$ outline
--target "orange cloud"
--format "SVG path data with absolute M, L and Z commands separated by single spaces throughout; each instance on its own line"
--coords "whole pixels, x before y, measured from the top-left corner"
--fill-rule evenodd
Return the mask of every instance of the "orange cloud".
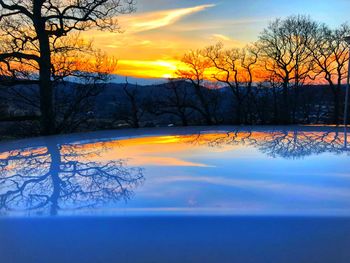
M 204 10 L 211 7 L 216 6 L 213 4 L 209 4 L 205 5 L 201 5 L 193 7 L 166 10 L 154 12 L 145 13 L 137 15 L 126 17 L 121 17 L 119 21 L 122 26 L 125 25 L 127 29 L 126 28 L 126 32 L 141 32 L 155 29 L 167 26 L 175 23 L 179 20 L 184 17 Z
M 229 41 L 232 40 L 228 37 L 224 35 L 220 34 L 213 34 L 213 36 L 212 34 L 213 38 L 220 40 L 227 41 Z

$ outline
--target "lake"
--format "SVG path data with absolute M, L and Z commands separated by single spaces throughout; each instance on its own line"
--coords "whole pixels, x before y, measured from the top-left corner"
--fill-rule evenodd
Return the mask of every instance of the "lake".
M 294 126 L 288 127 L 224 127 L 168 128 L 108 131 L 37 138 L 0 143 L 0 256 L 1 262 L 232 262 L 348 262 L 350 242 L 350 148 L 346 143 L 350 138 L 343 129 L 333 127 Z

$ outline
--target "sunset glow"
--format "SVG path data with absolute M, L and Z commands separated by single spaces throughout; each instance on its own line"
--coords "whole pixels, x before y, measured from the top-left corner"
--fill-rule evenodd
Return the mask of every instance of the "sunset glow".
M 165 78 L 174 77 L 176 70 L 182 68 L 181 58 L 185 52 L 221 42 L 228 48 L 237 47 L 242 47 L 257 40 L 259 34 L 275 17 L 283 17 L 297 13 L 310 15 L 314 19 L 329 23 L 333 26 L 339 25 L 347 20 L 346 10 L 348 10 L 350 4 L 344 0 L 335 8 L 331 2 L 325 1 L 321 2 L 312 0 L 302 5 L 292 4 L 287 1 L 240 1 L 231 1 L 227 0 L 221 1 L 179 1 L 139 0 L 137 6 L 137 10 L 134 14 L 118 17 L 122 33 L 115 33 L 96 31 L 88 31 L 83 34 L 83 38 L 92 39 L 95 46 L 108 54 L 118 59 L 118 67 L 115 74 L 147 78 Z M 269 9 L 269 17 L 264 13 Z M 344 6 L 339 9 L 339 5 Z

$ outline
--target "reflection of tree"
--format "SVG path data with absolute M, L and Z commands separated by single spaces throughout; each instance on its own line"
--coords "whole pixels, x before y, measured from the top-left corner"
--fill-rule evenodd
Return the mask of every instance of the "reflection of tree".
M 280 157 L 290 159 L 302 158 L 306 156 L 319 154 L 329 152 L 337 154 L 347 151 L 344 146 L 345 137 L 343 133 L 336 130 L 330 132 L 308 131 L 300 131 L 296 130 L 292 131 L 278 131 L 262 132 L 243 130 L 245 131 L 236 130 L 223 133 L 211 134 L 204 133 L 196 134 L 185 140 L 189 143 L 196 145 L 205 145 L 211 147 L 222 147 L 226 145 L 243 145 L 252 146 L 258 149 L 262 152 L 272 157 Z
M 264 139 L 256 143 L 256 145 L 259 149 L 261 151 L 272 157 L 281 157 L 291 159 L 301 158 L 307 156 L 311 155 L 315 155 L 327 152 L 337 153 L 341 153 L 343 150 L 343 141 L 344 137 L 338 132 L 301 132 L 299 131 L 287 132 L 280 132 L 272 133 L 268 134 Z
M 13 210 L 23 210 L 34 211 L 38 213 L 49 213 L 55 216 L 59 210 L 71 210 L 97 206 L 103 203 L 117 201 L 121 199 L 128 199 L 137 185 L 143 181 L 143 169 L 134 167 L 134 168 L 127 167 L 126 161 L 121 159 L 113 161 L 92 161 L 93 157 L 99 155 L 100 147 L 94 150 L 88 149 L 82 145 L 60 145 L 50 140 L 44 148 L 17 150 L 0 154 L 0 211 Z

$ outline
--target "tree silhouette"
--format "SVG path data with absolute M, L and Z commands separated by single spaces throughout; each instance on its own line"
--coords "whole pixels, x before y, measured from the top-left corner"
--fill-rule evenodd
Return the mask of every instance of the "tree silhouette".
M 170 116 L 168 115 L 176 116 L 181 122 L 182 126 L 188 126 L 191 120 L 194 111 L 190 106 L 194 104 L 191 91 L 188 88 L 185 81 L 173 79 L 169 79 L 167 84 L 163 85 L 162 89 L 152 101 L 151 113 L 157 116 L 164 115 Z
M 8 211 L 16 212 L 41 213 L 55 215 L 61 211 L 95 207 L 108 202 L 115 202 L 121 199 L 127 200 L 132 194 L 134 188 L 144 181 L 143 169 L 136 167 L 128 167 L 126 160 L 120 159 L 112 161 L 93 161 L 93 157 L 98 155 L 107 148 L 103 143 L 94 149 L 77 144 L 67 144 L 61 145 L 50 139 L 44 147 L 20 149 L 2 153 L 0 161 L 0 211 L 4 213 Z
M 314 79 L 324 79 L 328 83 L 333 96 L 333 104 L 334 108 L 333 113 L 333 124 L 339 124 L 341 113 L 340 114 L 341 106 L 342 82 L 347 76 L 348 72 L 347 65 L 349 58 L 349 48 L 345 41 L 343 41 L 344 37 L 350 35 L 350 25 L 344 24 L 333 30 L 323 24 L 313 34 L 314 44 L 311 45 L 310 50 L 316 65 L 313 69 L 315 73 Z
M 209 93 L 205 87 L 206 76 L 207 72 L 211 67 L 211 63 L 209 59 L 204 56 L 202 50 L 198 50 L 194 51 L 191 51 L 184 55 L 181 61 L 186 65 L 187 69 L 179 69 L 176 73 L 178 78 L 190 81 L 193 86 L 198 103 L 199 104 L 191 104 L 192 108 L 201 114 L 207 125 L 212 125 L 213 123 L 212 114 L 210 106 L 210 102 Z
M 75 32 L 96 28 L 103 30 L 118 31 L 119 27 L 115 16 L 120 14 L 131 13 L 134 9 L 134 0 L 65 0 L 61 1 L 47 0 L 0 0 L 0 28 L 2 45 L 0 51 L 0 67 L 7 77 L 18 84 L 38 84 L 40 89 L 40 100 L 41 128 L 43 134 L 50 134 L 55 133 L 54 95 L 52 79 L 58 70 L 55 67 L 54 61 L 55 59 L 54 55 L 60 53 L 65 53 L 72 50 L 78 50 L 82 47 L 77 41 L 74 45 L 70 42 L 65 41 Z M 33 72 L 38 74 L 37 78 L 33 78 Z M 62 63 L 57 63 L 59 68 Z
M 253 100 L 252 95 L 253 71 L 258 59 L 258 50 L 252 46 L 242 49 L 236 48 L 225 50 L 221 42 L 217 44 L 203 49 L 204 56 L 210 60 L 215 71 L 212 75 L 215 80 L 228 86 L 232 92 L 234 100 L 236 116 L 235 121 L 236 124 L 247 123 L 247 118 L 244 113 L 244 111 L 251 111 L 252 107 L 251 101 Z
M 137 84 L 132 87 L 130 86 L 127 77 L 125 83 L 123 86 L 123 92 L 125 96 L 125 99 L 118 101 L 116 97 L 116 106 L 117 104 L 116 110 L 114 114 L 114 120 L 122 120 L 126 122 L 126 123 L 133 128 L 140 128 L 142 119 L 146 112 L 148 102 L 146 100 L 142 95 Z
M 317 23 L 307 17 L 301 16 L 291 16 L 284 20 L 278 19 L 271 23 L 260 35 L 257 44 L 260 51 L 260 59 L 266 72 L 272 74 L 272 76 L 282 87 L 282 117 L 281 121 L 284 125 L 295 121 L 296 117 L 297 104 L 299 97 L 300 86 L 310 77 L 314 64 L 310 49 L 314 43 L 312 36 L 318 27 Z M 290 94 L 290 86 L 293 86 L 293 95 L 294 101 L 291 105 Z

